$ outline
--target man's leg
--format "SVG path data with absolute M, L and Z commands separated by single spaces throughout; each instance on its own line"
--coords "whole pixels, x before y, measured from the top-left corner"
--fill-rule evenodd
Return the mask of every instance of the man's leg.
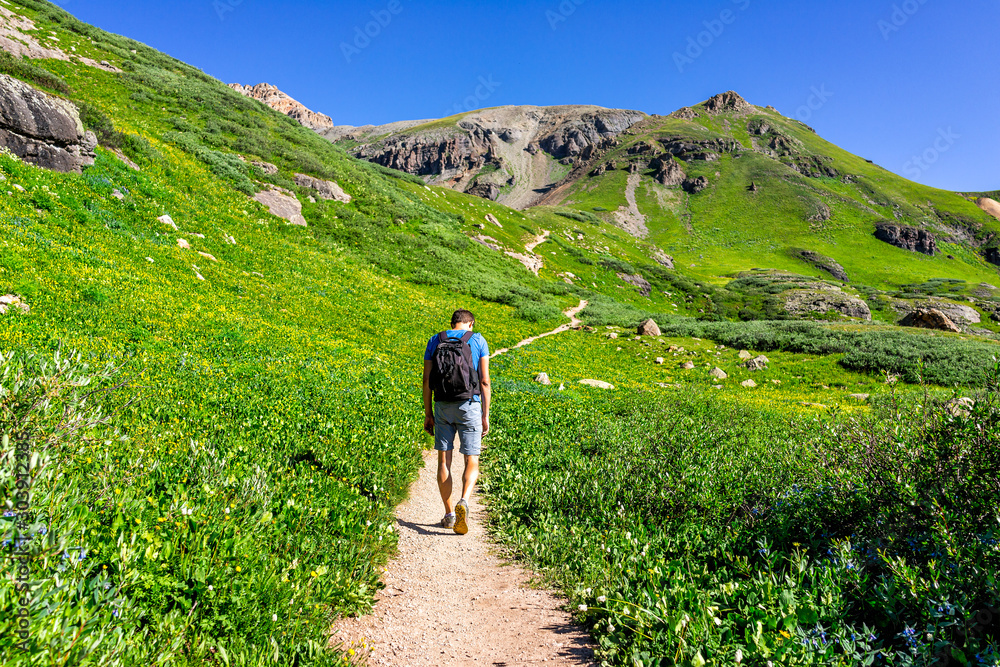
M 462 499 L 468 501 L 469 498 L 478 479 L 479 473 L 479 456 L 465 455 L 465 468 L 463 476 L 463 482 Z
M 454 508 L 451 500 L 453 489 L 453 484 L 450 470 L 452 462 L 452 457 L 453 451 L 442 451 L 438 450 L 438 463 L 437 478 L 440 494 L 444 503 L 446 514 L 450 514 L 454 512 Z

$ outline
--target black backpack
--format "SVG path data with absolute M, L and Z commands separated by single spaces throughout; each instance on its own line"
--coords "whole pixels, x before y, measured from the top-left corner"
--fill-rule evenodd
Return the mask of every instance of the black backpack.
M 436 401 L 449 402 L 463 402 L 480 395 L 478 374 L 473 366 L 471 346 L 469 342 L 475 333 L 468 331 L 459 339 L 449 337 L 445 331 L 438 334 L 438 345 L 433 355 L 430 378 L 430 384 Z

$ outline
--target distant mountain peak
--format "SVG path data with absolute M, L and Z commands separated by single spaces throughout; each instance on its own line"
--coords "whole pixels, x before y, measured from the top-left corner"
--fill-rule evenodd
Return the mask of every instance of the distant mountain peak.
M 241 94 L 258 100 L 274 109 L 291 117 L 304 126 L 315 131 L 322 131 L 334 127 L 333 120 L 328 116 L 311 110 L 276 87 L 267 83 L 261 83 L 254 86 L 247 86 L 237 83 L 229 84 L 229 86 Z
M 738 94 L 734 91 L 728 91 L 709 98 L 704 104 L 704 108 L 710 113 L 735 113 L 740 114 L 753 111 L 754 107 Z

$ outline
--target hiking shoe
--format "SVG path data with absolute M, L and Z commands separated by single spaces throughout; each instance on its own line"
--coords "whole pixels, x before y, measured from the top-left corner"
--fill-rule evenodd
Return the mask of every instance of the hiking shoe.
M 454 527 L 456 523 L 456 516 L 455 512 L 450 514 L 446 514 L 442 520 L 440 525 L 444 528 L 448 529 Z
M 467 521 L 468 513 L 468 505 L 465 499 L 460 500 L 455 509 L 456 511 L 456 519 L 453 528 L 455 533 L 465 535 L 468 531 L 468 525 Z

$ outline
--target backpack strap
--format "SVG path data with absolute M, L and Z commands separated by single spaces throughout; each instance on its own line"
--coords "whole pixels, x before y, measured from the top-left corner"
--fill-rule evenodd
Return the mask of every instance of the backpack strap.
M 438 343 L 440 344 L 446 342 L 448 339 L 447 331 L 443 331 L 438 334 Z
M 471 331 L 466 331 L 461 338 L 463 345 L 463 353 L 468 363 L 469 367 L 473 372 L 472 380 L 474 396 L 481 396 L 480 383 L 478 374 L 475 370 L 470 341 L 474 337 L 475 333 Z

